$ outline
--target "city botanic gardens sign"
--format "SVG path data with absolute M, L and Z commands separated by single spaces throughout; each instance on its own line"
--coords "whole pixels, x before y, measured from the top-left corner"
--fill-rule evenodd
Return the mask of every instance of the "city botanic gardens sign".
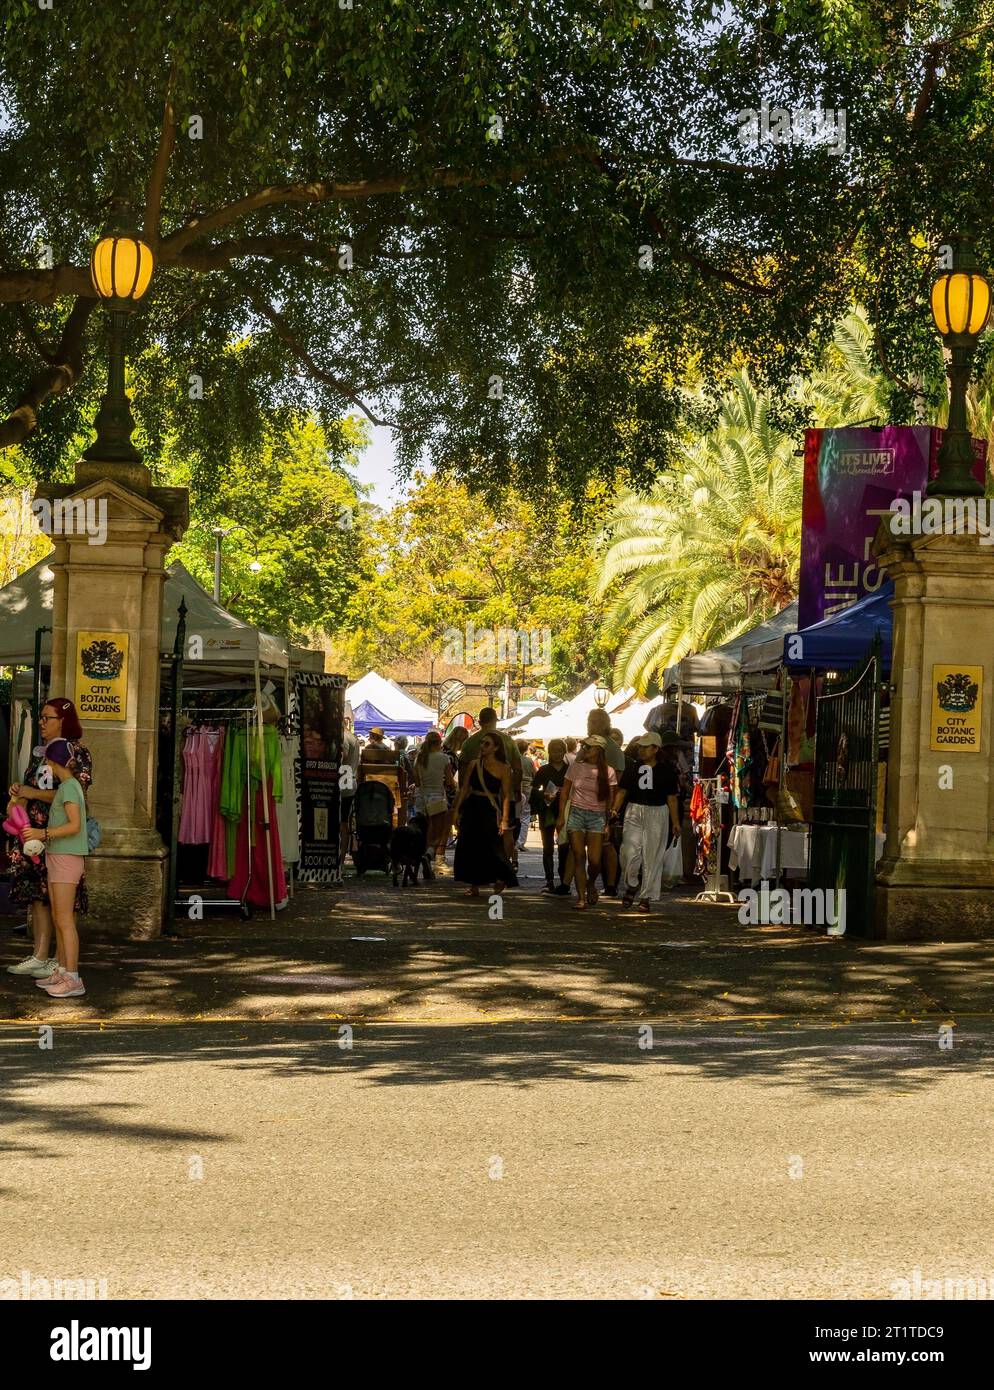
M 129 635 L 123 632 L 104 632 L 80 631 L 77 636 L 77 652 L 75 689 L 77 707 L 82 718 L 93 720 L 126 720 L 128 673 Z
M 983 666 L 948 664 L 933 664 L 932 671 L 932 695 L 930 748 L 934 751 L 962 751 L 979 752 L 981 748 L 981 726 L 983 683 Z

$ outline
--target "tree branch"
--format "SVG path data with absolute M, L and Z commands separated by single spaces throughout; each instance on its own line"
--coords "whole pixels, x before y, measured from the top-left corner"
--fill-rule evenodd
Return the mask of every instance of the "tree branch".
M 161 201 L 169 164 L 175 143 L 176 133 L 176 122 L 174 104 L 174 96 L 177 73 L 176 60 L 172 59 L 164 101 L 163 120 L 156 157 L 152 167 L 146 193 L 144 224 L 144 238 L 154 253 L 158 251 Z
M 349 385 L 321 367 L 297 339 L 283 317 L 251 289 L 246 288 L 247 297 L 255 310 L 271 324 L 276 333 L 312 378 L 334 389 L 358 407 L 370 422 L 377 426 L 399 427 L 393 422 L 378 418 Z
M 773 298 L 777 294 L 774 288 L 743 277 L 735 272 L 716 265 L 708 259 L 691 251 L 685 246 L 676 243 L 672 232 L 667 229 L 655 211 L 630 197 L 625 197 L 628 207 L 645 221 L 652 232 L 666 242 L 671 254 L 693 266 L 707 275 L 732 286 L 762 297 Z M 620 193 L 620 178 L 601 155 L 587 154 L 590 161 L 614 187 L 616 193 Z
M 52 356 L 52 363 L 33 378 L 6 420 L 0 422 L 0 448 L 6 448 L 21 443 L 37 426 L 37 411 L 50 397 L 60 395 L 78 380 L 83 370 L 83 345 L 87 321 L 96 303 L 95 297 L 77 299 L 65 323 L 59 344 Z
M 393 175 L 351 183 L 319 181 L 266 187 L 188 223 L 162 240 L 163 257 L 174 257 L 192 243 L 207 234 L 264 209 L 289 203 L 316 203 L 334 201 L 352 201 L 398 193 L 418 193 L 447 188 L 466 187 L 484 187 L 499 183 L 520 181 L 541 167 L 562 163 L 590 152 L 578 147 L 556 151 L 532 163 L 486 173 L 479 173 L 462 170 L 440 169 L 423 181 L 404 175 Z
M 938 44 L 932 44 L 925 51 L 925 76 L 914 109 L 910 116 L 911 129 L 916 132 L 922 129 L 930 105 L 938 84 L 937 69 L 940 59 L 940 48 Z
M 32 269 L 16 270 L 0 273 L 0 303 L 14 303 L 31 302 L 50 303 L 61 297 L 70 296 L 81 298 L 93 297 L 93 287 L 88 267 L 60 266 L 51 269 Z
M 53 356 L 42 340 L 23 303 L 15 305 L 15 310 L 25 336 L 43 361 L 51 365 L 55 362 Z
M 161 265 L 173 265 L 200 272 L 228 269 L 232 260 L 243 257 L 260 256 L 270 258 L 293 256 L 309 257 L 331 268 L 338 269 L 336 258 L 340 250 L 338 246 L 329 246 L 306 238 L 293 236 L 258 236 L 220 242 L 205 248 L 189 248 L 174 254 L 167 252 L 164 243 Z

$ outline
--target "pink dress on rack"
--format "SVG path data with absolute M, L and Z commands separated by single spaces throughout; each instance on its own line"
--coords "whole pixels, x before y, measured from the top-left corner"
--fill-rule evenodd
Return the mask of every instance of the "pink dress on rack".
M 196 844 L 201 842 L 197 837 L 197 829 L 199 821 L 200 777 L 200 731 L 189 727 L 185 732 L 182 751 L 183 777 L 183 786 L 181 812 L 178 833 L 178 842 L 185 844 Z
M 182 807 L 178 838 L 181 843 L 193 845 L 209 844 L 212 840 L 212 833 L 215 811 L 219 796 L 220 770 L 220 752 L 223 745 L 223 735 L 219 729 L 188 729 L 183 748 L 184 784 Z

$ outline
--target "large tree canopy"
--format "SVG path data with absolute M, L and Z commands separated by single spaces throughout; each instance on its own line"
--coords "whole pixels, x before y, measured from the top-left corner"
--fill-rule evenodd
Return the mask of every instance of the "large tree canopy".
M 541 491 L 554 484 L 579 497 L 588 478 L 620 469 L 639 485 L 662 468 L 679 427 L 682 382 L 689 370 L 715 385 L 729 364 L 748 365 L 756 383 L 780 386 L 807 363 L 853 296 L 869 305 L 900 412 L 919 372 L 939 373 L 922 292 L 934 249 L 953 228 L 972 231 L 991 262 L 991 26 L 985 6 L 960 0 L 721 0 L 554 0 L 504 4 L 489 0 L 272 0 L 125 0 L 108 7 L 81 0 L 6 0 L 0 25 L 0 376 L 0 446 L 23 444 L 37 473 L 54 472 L 85 437 L 96 391 L 103 316 L 94 314 L 86 261 L 112 196 L 128 197 L 159 263 L 145 306 L 132 325 L 136 417 L 154 443 L 163 359 L 171 382 L 203 378 L 203 400 L 183 395 L 186 446 L 201 484 L 277 410 L 331 421 L 349 410 L 398 424 L 402 461 L 426 460 L 479 487 Z M 769 106 L 845 109 L 848 139 L 841 154 L 817 139 L 742 146 L 739 111 Z

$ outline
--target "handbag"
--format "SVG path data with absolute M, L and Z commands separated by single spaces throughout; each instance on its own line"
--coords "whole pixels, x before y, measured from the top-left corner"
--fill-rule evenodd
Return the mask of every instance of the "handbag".
M 434 797 L 428 798 L 425 802 L 425 811 L 427 815 L 432 816 L 444 813 L 448 808 L 447 800 L 443 797 Z
M 86 823 L 88 851 L 92 852 L 102 843 L 102 830 L 99 821 L 93 817 L 88 817 Z
M 678 835 L 664 852 L 662 863 L 662 883 L 670 887 L 683 877 L 683 865 L 682 842 Z

